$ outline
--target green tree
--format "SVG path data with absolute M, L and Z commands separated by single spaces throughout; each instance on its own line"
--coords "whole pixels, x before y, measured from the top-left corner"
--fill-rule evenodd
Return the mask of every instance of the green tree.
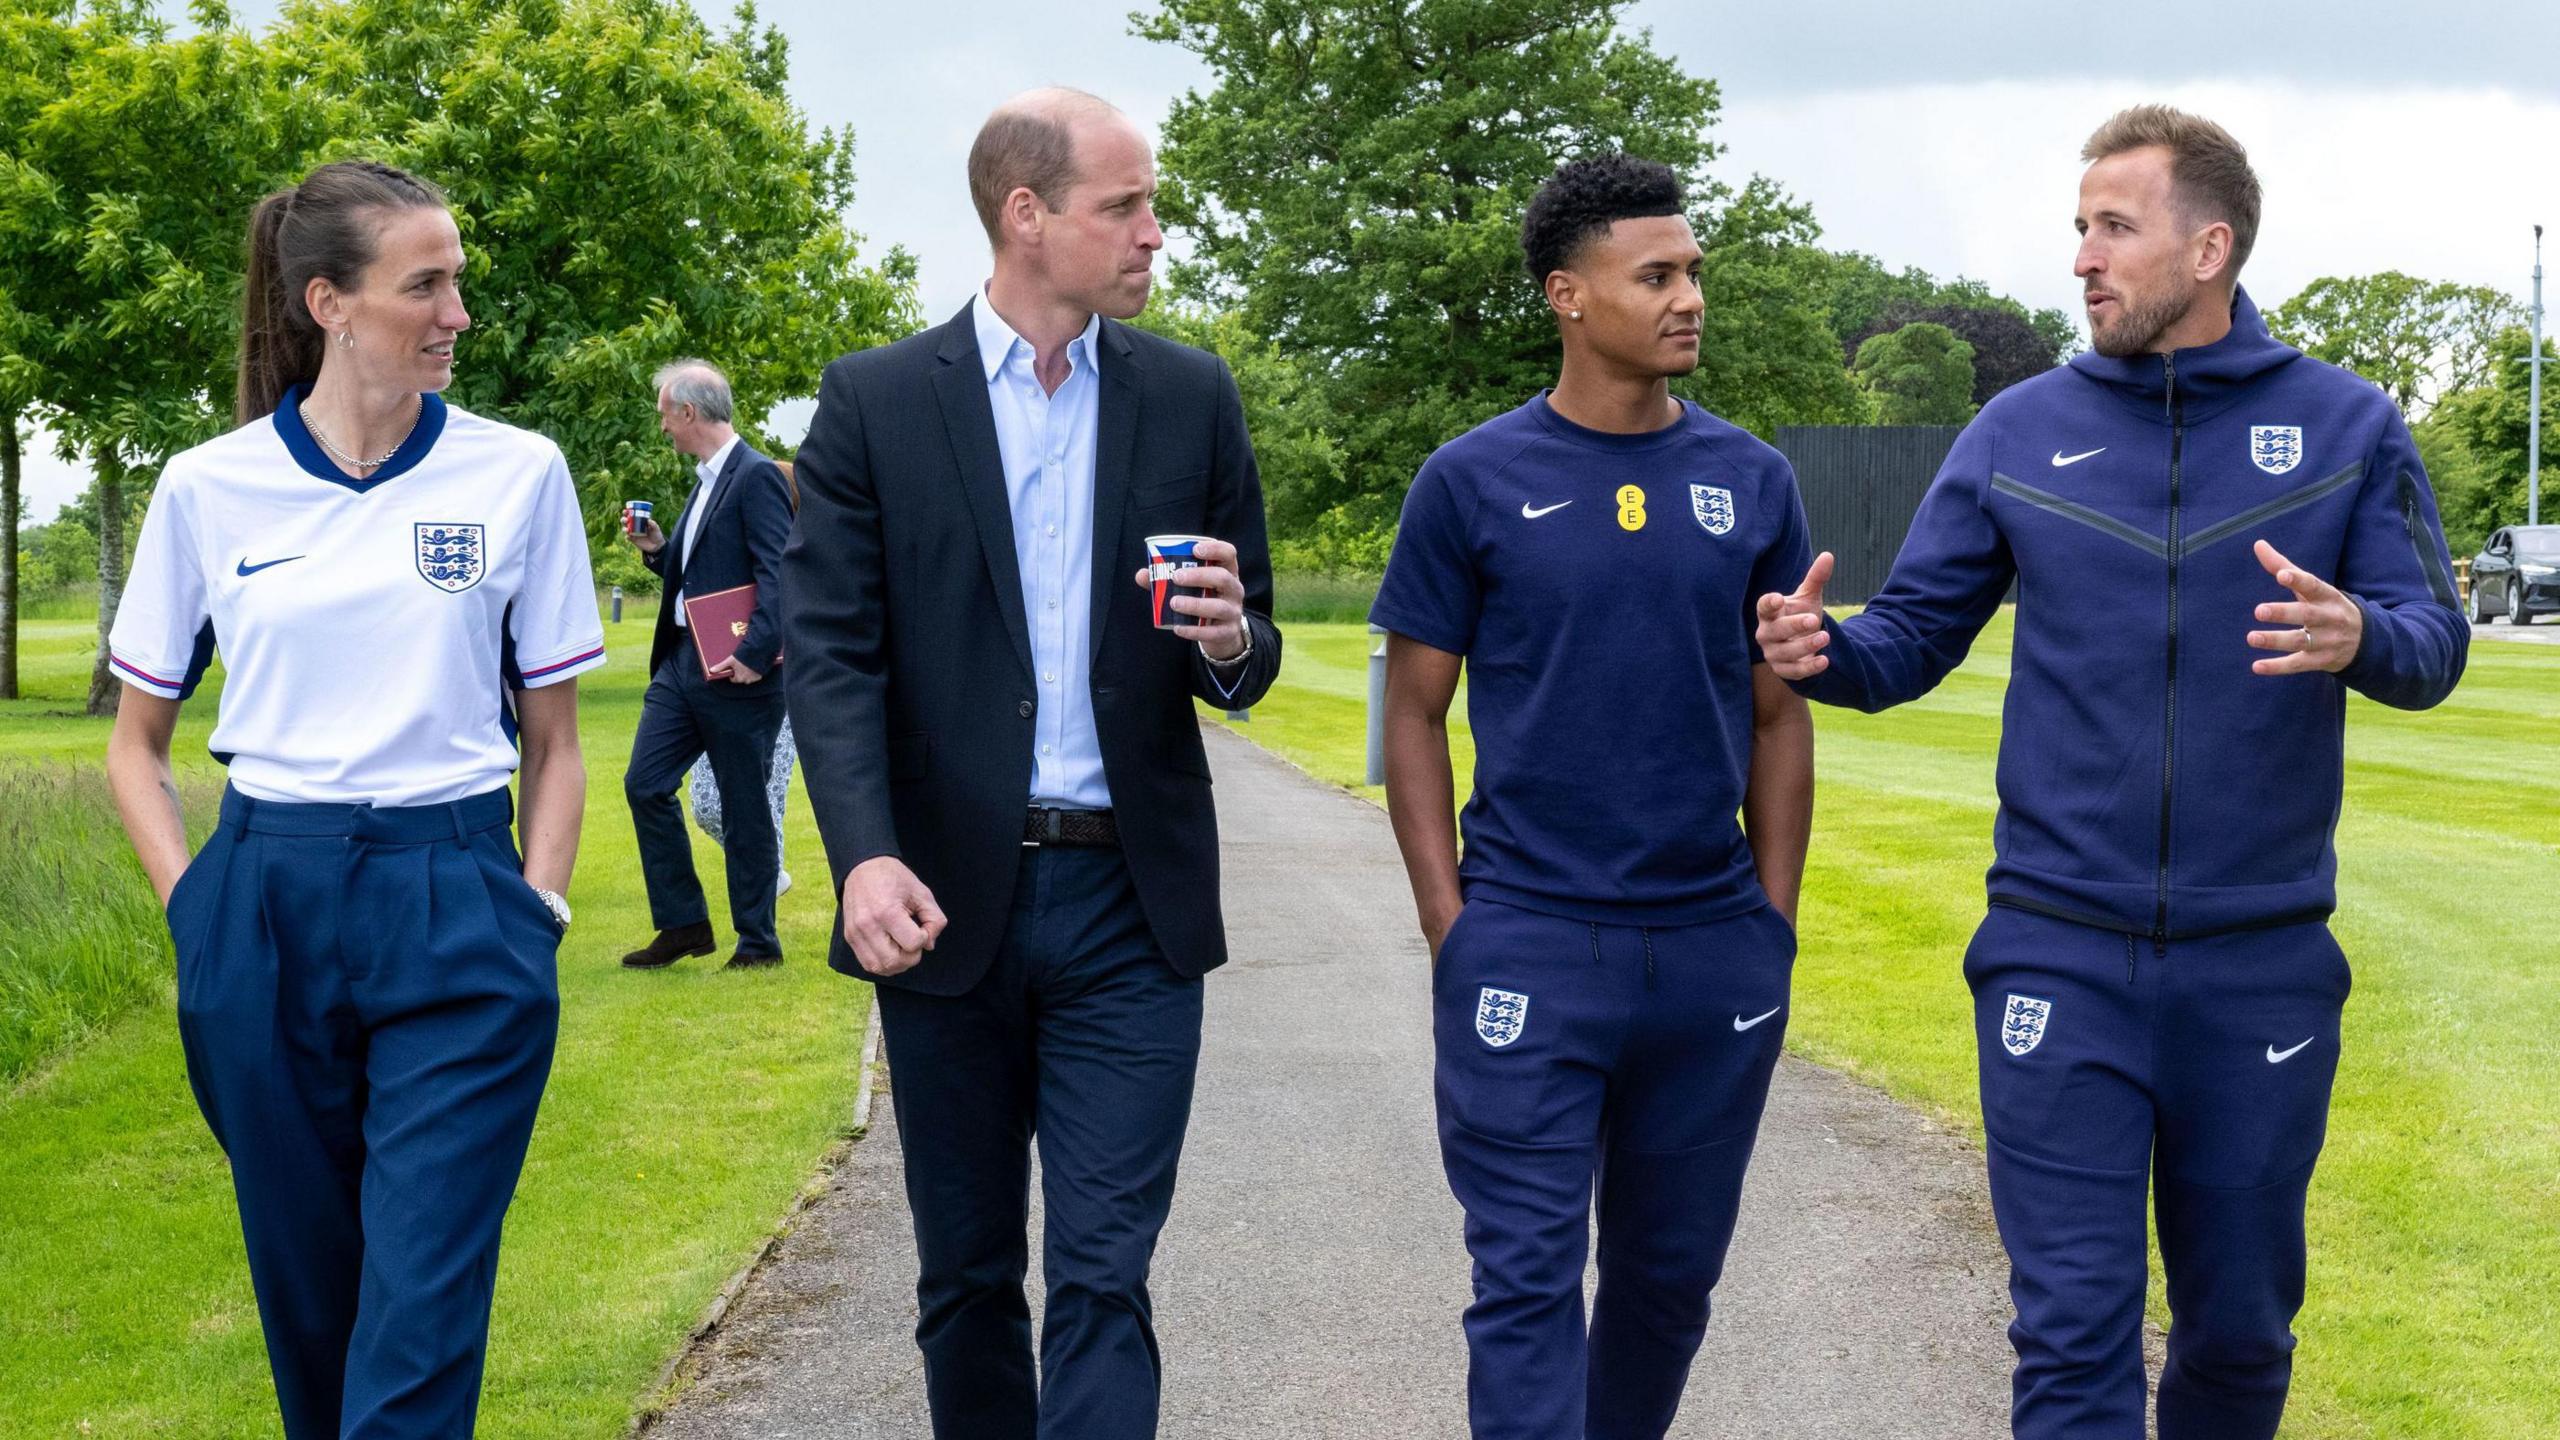
M 23 514 L 22 421 L 30 418 L 43 393 L 36 349 L 43 333 L 36 318 L 17 298 L 35 274 L 27 253 L 33 236 L 16 199 L 28 173 L 21 137 L 37 115 L 63 97 L 79 36 L 68 23 L 69 4 L 39 5 L 30 0 L 12 0 L 0 9 L 0 135 L 7 143 L 0 143 L 0 700 L 19 697 L 19 608 L 24 576 L 19 528 Z
M 1920 321 L 1947 327 L 1974 349 L 1971 402 L 1977 409 L 2009 386 L 2055 368 L 2061 361 L 2049 337 L 2015 304 L 1960 305 L 1956 304 L 1923 305 L 1900 301 L 1890 304 L 1850 350 L 1852 361 L 1864 341 Z
M 87 460 L 99 504 L 99 640 L 87 703 L 92 713 L 111 713 L 120 692 L 105 660 L 132 541 L 125 519 L 169 455 L 219 432 L 228 419 L 242 231 L 249 201 L 287 160 L 316 141 L 321 112 L 311 99 L 280 85 L 273 55 L 212 0 L 194 5 L 195 34 L 179 39 L 139 0 L 72 6 L 62 0 L 17 0 L 0 15 L 0 49 L 29 67 L 10 86 L 8 168 L 0 174 L 0 270 L 9 274 L 11 364 L 68 457 Z
M 371 152 L 437 181 L 453 201 L 473 267 L 464 289 L 475 323 L 461 343 L 451 400 L 546 434 L 563 446 L 578 480 L 603 580 L 655 585 L 613 538 L 623 499 L 651 499 L 670 515 L 691 477 L 659 433 L 647 378 L 661 362 L 692 353 L 723 366 L 740 396 L 742 428 L 756 435 L 774 402 L 814 393 L 822 366 L 840 354 L 900 336 L 917 325 L 913 261 L 900 250 L 866 266 L 844 217 L 854 198 L 853 135 L 810 128 L 786 97 L 788 47 L 743 4 L 728 32 L 714 34 L 679 0 L 296 0 L 271 38 L 299 83 L 335 97 L 347 134 L 315 160 Z
M 22 533 L 23 565 L 21 580 L 27 596 L 46 599 L 56 594 L 96 585 L 98 548 L 94 530 L 78 518 L 64 515 L 45 525 L 30 527 Z
M 2493 508 L 2488 495 L 2490 474 L 2454 423 L 2464 396 L 2448 396 L 2424 417 L 2409 424 L 2411 433 L 2428 479 L 2437 496 L 2439 511 L 2451 552 L 2457 559 L 2477 552 L 2495 525 L 2487 522 Z
M 913 266 L 902 253 L 866 267 L 842 215 L 852 198 L 851 135 L 810 131 L 783 96 L 788 52 L 743 6 L 731 31 L 716 37 L 678 0 L 298 0 L 266 35 L 251 35 L 215 0 L 197 0 L 193 35 L 177 39 L 141 0 L 0 0 L 0 120 L 8 124 L 0 174 L 0 417 L 18 394 L 95 474 L 101 641 L 90 706 L 110 710 L 118 693 L 102 662 L 131 544 L 126 518 L 167 457 L 228 425 L 245 220 L 257 197 L 328 159 L 367 154 L 410 166 L 448 187 L 476 266 L 466 286 L 477 324 L 463 345 L 456 403 L 553 435 L 579 475 L 592 537 L 607 537 L 620 499 L 680 496 L 684 469 L 658 439 L 646 376 L 675 354 L 703 353 L 730 369 L 753 420 L 776 400 L 811 393 L 826 359 L 913 328 Z
M 2379 386 L 2408 414 L 2421 414 L 2447 395 L 2487 384 L 2491 342 L 2523 317 L 2519 302 L 2494 288 L 2428 281 L 2388 270 L 2369 276 L 2321 277 L 2265 316 L 2273 334 L 2315 358 L 2345 367 Z
M 2444 397 L 2418 428 L 2423 437 L 2431 433 L 2439 454 L 2448 460 L 2453 484 L 2438 478 L 2440 504 L 2445 511 L 2449 537 L 2458 529 L 2475 549 L 2481 537 L 2496 527 L 2526 522 L 2530 407 L 2529 334 L 2521 325 L 2503 331 L 2487 344 L 2483 368 L 2488 383 Z M 2553 488 L 2560 472 L 2553 450 L 2560 441 L 2560 370 L 2546 363 L 2542 401 L 2540 503 L 2545 520 L 2560 516 L 2560 493 Z M 2547 336 L 2542 350 L 2546 357 L 2560 356 L 2560 343 Z
M 2000 355 L 1977 354 L 1976 404 L 1983 403 L 2000 388 L 2066 360 L 2078 347 L 2078 333 L 2072 318 L 2057 308 L 2031 309 L 2013 298 L 1993 292 L 1984 282 L 1961 276 L 1943 283 L 1917 266 L 1891 272 L 1878 258 L 1865 253 L 1815 251 L 1805 281 L 1841 345 L 1844 364 L 1851 363 L 1864 340 L 1922 318 L 1951 326 L 1984 349 L 1972 331 L 1992 322 L 1959 323 L 1952 317 L 1964 311 L 2012 318 L 2030 339 L 2003 334 Z
M 1278 346 L 1253 334 L 1235 311 L 1214 309 L 1180 293 L 1179 285 L 1160 285 L 1146 310 L 1131 323 L 1142 329 L 1216 353 L 1229 364 L 1239 389 L 1261 479 L 1268 521 L 1275 536 L 1276 564 L 1297 569 L 1363 568 L 1360 555 L 1341 553 L 1341 536 L 1331 545 L 1317 542 L 1322 520 L 1346 499 L 1342 447 L 1332 433 L 1321 387 L 1305 367 Z
M 1961 424 L 1973 418 L 1973 347 L 1947 326 L 1919 321 L 1869 339 L 1858 351 L 1855 374 L 1873 401 L 1875 422 L 1884 425 L 1930 425 Z
M 1811 230 L 1764 185 L 1739 198 L 1707 177 L 1718 91 L 1621 29 L 1622 0 L 1165 0 L 1136 30 L 1201 57 L 1216 83 L 1176 100 L 1163 131 L 1161 214 L 1195 243 L 1182 284 L 1306 366 L 1342 447 L 1340 495 L 1318 522 L 1341 536 L 1384 534 L 1413 471 L 1437 444 L 1514 405 L 1553 379 L 1558 356 L 1552 318 L 1519 261 L 1518 224 L 1529 197 L 1564 159 L 1621 150 L 1665 162 L 1682 176 L 1712 251 L 1709 273 L 1708 363 L 1685 389 L 1757 429 L 1856 403 L 1836 352 L 1806 372 L 1822 319 L 1790 298 L 1784 251 Z M 1728 210 L 1744 211 L 1730 236 L 1721 222 Z
M 18 621 L 21 591 L 21 555 L 18 532 L 22 516 L 22 439 L 19 422 L 22 408 L 0 401 L 0 699 L 19 699 Z

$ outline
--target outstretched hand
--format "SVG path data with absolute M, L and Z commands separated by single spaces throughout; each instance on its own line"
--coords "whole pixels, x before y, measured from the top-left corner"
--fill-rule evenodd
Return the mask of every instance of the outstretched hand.
M 1780 679 L 1805 680 L 1827 668 L 1828 659 L 1819 652 L 1830 642 L 1823 623 L 1822 592 L 1835 567 L 1834 555 L 1827 551 L 1817 556 L 1796 591 L 1789 595 L 1765 594 L 1758 599 L 1755 639 L 1767 664 Z
M 2266 572 L 2296 596 L 2293 602 L 2266 602 L 2255 607 L 2256 620 L 2299 628 L 2280 630 L 2252 630 L 2246 638 L 2254 648 L 2284 652 L 2277 657 L 2253 661 L 2252 670 L 2261 676 L 2343 671 L 2359 653 L 2364 622 L 2362 607 L 2355 599 L 2324 580 L 2300 569 L 2263 539 L 2253 549 Z

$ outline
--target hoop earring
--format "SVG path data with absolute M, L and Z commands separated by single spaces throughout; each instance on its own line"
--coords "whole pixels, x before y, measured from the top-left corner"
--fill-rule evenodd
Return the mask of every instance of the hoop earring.
M 338 332 L 337 337 L 339 343 L 342 348 L 351 350 L 354 344 L 351 329 Z

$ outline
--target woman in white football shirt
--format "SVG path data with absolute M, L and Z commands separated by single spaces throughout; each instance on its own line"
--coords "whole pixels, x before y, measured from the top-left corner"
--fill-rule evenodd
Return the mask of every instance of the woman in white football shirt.
M 127 831 L 166 908 L 178 955 L 179 1017 L 191 1086 L 229 1160 L 285 1432 L 291 1439 L 468 1436 L 474 1425 L 502 1218 L 516 1185 L 557 1035 L 556 959 L 585 795 L 572 677 L 603 662 L 603 642 L 578 499 L 559 449 L 547 439 L 443 404 L 465 313 L 460 235 L 440 191 L 390 166 L 342 161 L 262 200 L 252 221 L 235 431 L 173 458 L 153 495 L 109 648 L 126 686 L 107 762 Z M 209 746 L 229 770 L 219 828 L 190 860 L 169 757 L 178 712 L 217 647 L 227 676 Z M 511 835 L 510 776 L 520 776 L 522 853 Z

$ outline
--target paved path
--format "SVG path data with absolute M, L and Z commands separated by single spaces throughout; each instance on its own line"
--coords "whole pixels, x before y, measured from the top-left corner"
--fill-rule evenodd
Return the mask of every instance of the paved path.
M 1166 1365 L 1165 1440 L 1460 1440 L 1465 1434 L 1459 1313 L 1469 1293 L 1458 1211 L 1439 1173 L 1431 1110 L 1426 968 L 1385 816 L 1233 738 L 1213 733 L 1234 961 L 1209 979 L 1206 1045 L 1181 1184 L 1154 1278 Z M 1979 1154 L 1874 1092 L 1790 1058 L 1779 1072 L 1726 1277 L 1675 1436 L 1967 1440 L 2006 1432 L 2005 1265 L 1991 1232 Z M 925 1440 L 920 1364 L 911 1342 L 913 1249 L 890 1106 L 880 1102 L 872 1130 L 694 1361 L 695 1384 L 648 1433 L 655 1440 Z

